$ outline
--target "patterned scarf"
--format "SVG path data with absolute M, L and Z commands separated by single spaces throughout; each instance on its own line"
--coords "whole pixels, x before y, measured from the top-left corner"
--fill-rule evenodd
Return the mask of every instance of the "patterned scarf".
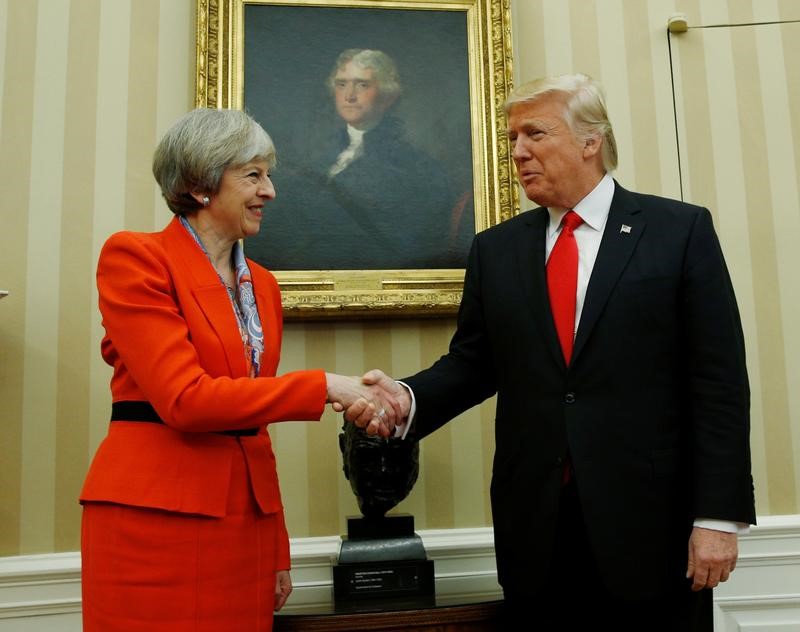
M 232 256 L 235 269 L 236 283 L 236 288 L 228 287 L 218 273 L 219 280 L 226 288 L 238 324 L 248 366 L 249 377 L 258 377 L 260 370 L 260 359 L 264 349 L 264 340 L 263 331 L 258 312 L 254 294 L 251 274 L 244 255 L 240 242 L 236 241 L 233 246 Z M 208 253 L 199 236 L 184 216 L 179 216 L 181 223 L 192 236 L 198 245 L 208 257 Z

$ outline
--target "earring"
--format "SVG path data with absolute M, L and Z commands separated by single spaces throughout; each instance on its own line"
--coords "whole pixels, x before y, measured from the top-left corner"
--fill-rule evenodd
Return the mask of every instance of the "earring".
M 210 203 L 210 200 L 208 196 L 203 196 L 202 200 L 203 204 L 204 207 L 208 207 Z

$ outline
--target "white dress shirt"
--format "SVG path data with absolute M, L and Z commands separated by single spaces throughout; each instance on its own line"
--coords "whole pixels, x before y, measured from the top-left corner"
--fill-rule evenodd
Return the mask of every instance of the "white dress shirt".
M 609 174 L 605 174 L 595 188 L 572 209 L 584 220 L 573 232 L 578 249 L 579 255 L 574 335 L 577 330 L 585 298 L 586 292 L 607 220 L 614 192 L 614 182 Z M 561 222 L 564 216 L 571 209 L 548 208 L 550 221 L 546 236 L 546 259 L 547 261 L 561 231 Z

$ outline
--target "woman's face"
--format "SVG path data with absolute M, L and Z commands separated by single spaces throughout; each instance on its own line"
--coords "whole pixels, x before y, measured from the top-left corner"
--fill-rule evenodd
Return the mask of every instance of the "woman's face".
M 211 199 L 209 206 L 202 208 L 199 212 L 205 214 L 219 234 L 232 239 L 238 239 L 258 234 L 260 227 L 265 203 L 275 197 L 276 193 L 270 178 L 268 164 L 262 160 L 255 160 L 238 167 L 232 167 L 224 171 L 221 180 L 219 190 Z

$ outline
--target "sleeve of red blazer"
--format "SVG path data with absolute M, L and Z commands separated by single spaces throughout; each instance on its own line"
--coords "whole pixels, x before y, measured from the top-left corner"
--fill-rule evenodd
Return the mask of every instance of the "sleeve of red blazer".
M 100 255 L 97 276 L 99 303 L 107 338 L 112 342 L 113 350 L 105 349 L 106 360 L 117 368 L 120 363 L 130 375 L 146 400 L 152 404 L 165 423 L 178 430 L 203 432 L 256 427 L 273 422 L 289 420 L 319 420 L 326 404 L 326 379 L 323 370 L 294 371 L 279 377 L 232 377 L 228 375 L 212 375 L 200 362 L 196 344 L 220 344 L 209 325 L 204 331 L 191 331 L 183 312 L 190 309 L 199 314 L 197 305 L 179 305 L 175 279 L 171 277 L 168 257 L 160 243 L 136 233 L 118 233 L 107 241 Z

